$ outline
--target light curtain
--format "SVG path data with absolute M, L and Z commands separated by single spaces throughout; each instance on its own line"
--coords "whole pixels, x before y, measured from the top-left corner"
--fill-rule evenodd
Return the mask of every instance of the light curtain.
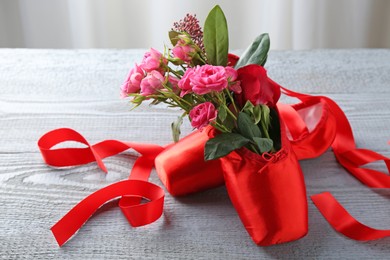
M 215 4 L 220 4 L 228 19 L 230 38 L 230 49 L 243 49 L 259 34 L 265 32 L 270 34 L 273 49 L 351 48 L 390 48 L 390 1 L 386 0 L 244 0 L 237 1 L 223 0 L 216 1 L 146 0 L 138 1 L 130 0 L 0 0 L 0 47 L 53 48 L 148 48 L 152 46 L 161 49 L 164 43 L 168 43 L 167 32 L 171 27 L 173 22 L 179 20 L 187 13 L 196 13 L 202 24 L 208 12 Z

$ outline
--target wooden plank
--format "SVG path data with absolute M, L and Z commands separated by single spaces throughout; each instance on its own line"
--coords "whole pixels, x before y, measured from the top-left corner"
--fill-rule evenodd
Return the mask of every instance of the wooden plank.
M 99 259 L 103 258 L 124 259 L 132 258 L 239 259 L 257 258 L 274 259 L 302 259 L 387 258 L 390 252 L 389 238 L 363 243 L 350 240 L 334 232 L 313 205 L 309 203 L 309 234 L 299 241 L 265 248 L 254 245 L 241 223 L 223 187 L 177 199 L 167 194 L 164 216 L 153 224 L 139 228 L 131 228 L 116 206 L 116 201 L 103 206 L 69 243 L 60 249 L 51 234 L 49 228 L 80 200 L 94 191 L 116 181 L 126 178 L 136 157 L 136 153 L 131 151 L 105 160 L 109 175 L 102 173 L 95 164 L 64 169 L 55 169 L 44 165 L 36 145 L 38 138 L 47 131 L 60 127 L 69 127 L 77 129 L 92 143 L 107 139 L 115 139 L 165 144 L 171 141 L 169 124 L 179 113 L 161 106 L 153 107 L 144 106 L 129 113 L 129 103 L 119 98 L 119 87 L 131 65 L 142 57 L 142 50 L 26 50 L 0 49 L 0 254 L 3 259 L 22 258 L 56 259 L 60 258 L 83 259 Z M 319 50 L 294 52 L 284 51 L 271 53 L 268 63 L 269 75 L 284 86 L 301 91 L 328 95 L 336 100 L 345 111 L 352 125 L 358 146 L 378 151 L 389 157 L 390 95 L 390 50 Z M 390 191 L 386 190 L 371 190 L 363 186 L 337 164 L 331 151 L 327 152 L 318 159 L 301 161 L 309 195 L 329 190 L 355 217 L 364 223 L 380 229 L 390 229 L 389 206 Z M 151 182 L 161 185 L 156 175 L 152 173 Z M 183 133 L 189 133 L 191 129 L 187 121 Z M 383 165 L 375 165 L 379 169 L 385 170 Z

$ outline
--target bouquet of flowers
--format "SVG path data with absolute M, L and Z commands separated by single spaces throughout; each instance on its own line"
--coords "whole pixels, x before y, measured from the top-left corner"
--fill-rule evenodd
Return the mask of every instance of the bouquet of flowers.
M 145 54 L 140 64 L 135 64 L 121 88 L 122 96 L 130 98 L 136 108 L 145 100 L 151 100 L 151 104 L 165 103 L 172 107 L 180 107 L 184 112 L 172 126 L 174 140 L 179 141 L 180 128 L 183 118 L 188 115 L 192 126 L 200 132 L 207 132 L 207 138 L 187 137 L 157 156 L 155 163 L 157 172 L 160 178 L 170 192 L 175 195 L 182 195 L 225 183 L 229 195 L 245 227 L 255 242 L 260 245 L 268 245 L 295 240 L 305 235 L 307 231 L 307 205 L 306 192 L 300 167 L 294 153 L 290 151 L 290 143 L 287 139 L 284 125 L 281 119 L 276 105 L 281 93 L 280 86 L 269 78 L 264 67 L 270 45 L 268 33 L 258 36 L 241 57 L 228 53 L 228 31 L 226 19 L 220 7 L 216 6 L 210 11 L 202 30 L 196 17 L 188 14 L 184 19 L 175 24 L 169 35 L 173 48 L 166 47 L 163 53 L 153 49 Z M 213 164 L 206 161 L 216 160 L 220 162 Z
M 268 78 L 264 68 L 270 44 L 268 34 L 259 35 L 252 44 L 240 58 L 228 52 L 228 31 L 226 19 L 220 7 L 216 6 L 209 14 L 205 22 L 203 32 L 196 17 L 189 14 L 182 20 L 175 24 L 169 35 L 173 47 L 166 47 L 163 53 L 152 48 L 144 56 L 140 64 L 135 64 L 121 88 L 122 97 L 131 97 L 131 101 L 136 107 L 146 100 L 152 100 L 151 104 L 165 103 L 172 107 L 179 107 L 184 111 L 182 115 L 176 122 L 172 123 L 173 139 L 178 142 L 180 132 L 180 126 L 184 117 L 188 115 L 193 127 L 202 131 L 206 126 L 210 125 L 220 133 L 206 142 L 204 157 L 207 161 L 225 156 L 234 150 L 244 147 L 257 154 L 274 153 L 280 149 L 279 120 L 275 107 L 280 95 L 280 87 Z

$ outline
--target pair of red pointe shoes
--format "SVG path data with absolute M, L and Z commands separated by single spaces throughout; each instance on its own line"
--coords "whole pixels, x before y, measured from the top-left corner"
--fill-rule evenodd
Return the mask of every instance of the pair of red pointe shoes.
M 169 192 L 175 196 L 180 196 L 225 184 L 230 198 L 243 224 L 255 243 L 263 246 L 276 244 L 295 240 L 304 236 L 308 229 L 307 202 L 306 191 L 303 177 L 298 160 L 303 159 L 314 158 L 325 152 L 331 145 L 334 139 L 336 131 L 336 122 L 327 104 L 320 97 L 301 98 L 301 103 L 293 105 L 278 104 L 277 109 L 279 116 L 280 130 L 275 132 L 280 133 L 281 147 L 279 151 L 273 154 L 258 155 L 244 148 L 237 150 L 218 160 L 205 162 L 203 156 L 205 143 L 213 134 L 213 129 L 209 127 L 202 131 L 196 131 L 169 147 L 156 157 L 155 164 L 158 175 Z
M 212 129 L 212 127 L 206 127 L 202 132 L 198 130 L 183 138 L 178 142 L 170 145 L 162 152 L 157 157 L 155 161 L 156 170 L 161 180 L 172 196 L 181 196 L 223 185 L 224 181 L 221 165 L 219 160 L 204 162 L 204 146 L 209 138 L 208 134 Z M 280 104 L 277 105 L 280 116 L 284 123 L 285 127 L 284 132 L 298 160 L 305 159 L 316 158 L 326 151 L 331 145 L 334 139 L 336 131 L 336 121 L 329 108 L 327 103 L 320 98 L 312 97 L 300 103 L 292 105 Z

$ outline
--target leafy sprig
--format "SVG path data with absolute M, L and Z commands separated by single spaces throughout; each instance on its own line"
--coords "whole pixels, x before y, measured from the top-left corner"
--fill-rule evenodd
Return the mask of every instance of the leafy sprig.
M 252 151 L 260 154 L 265 152 L 269 152 L 273 150 L 273 142 L 268 133 L 270 122 L 270 109 L 265 105 L 254 105 L 248 100 L 243 108 L 238 112 L 231 92 L 227 92 L 227 96 L 238 115 L 232 123 L 228 116 L 228 111 L 232 112 L 226 105 L 219 107 L 218 121 L 222 124 L 228 126 L 229 131 L 222 130 L 217 127 L 222 133 L 207 141 L 205 147 L 205 160 L 213 160 L 225 156 L 234 150 L 239 149 L 245 146 Z M 226 66 L 228 58 L 228 31 L 226 19 L 221 8 L 216 5 L 210 12 L 206 20 L 204 28 L 204 42 L 207 60 L 210 64 Z M 257 64 L 263 66 L 265 64 L 270 46 L 270 42 L 268 34 L 262 34 L 256 38 L 240 58 L 235 66 L 235 69 L 251 64 Z

